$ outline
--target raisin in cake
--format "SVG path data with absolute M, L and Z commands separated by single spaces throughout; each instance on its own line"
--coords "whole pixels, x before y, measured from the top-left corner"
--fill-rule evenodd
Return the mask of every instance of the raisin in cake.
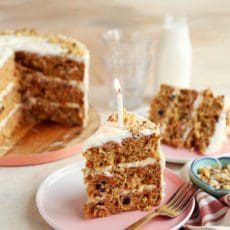
M 89 52 L 85 45 L 71 38 L 60 35 L 47 34 L 41 34 L 32 30 L 21 29 L 20 30 L 0 32 L 0 133 L 0 145 L 4 147 L 7 141 L 15 131 L 19 129 L 22 124 L 34 123 L 44 121 L 51 121 L 70 126 L 86 127 L 88 118 L 88 81 L 89 59 Z
M 229 123 L 225 97 L 223 95 L 215 96 L 211 90 L 207 89 L 201 92 L 191 89 L 179 89 L 169 85 L 161 85 L 160 91 L 154 98 L 151 104 L 149 120 L 160 124 L 161 139 L 163 143 L 179 148 L 186 148 L 197 151 L 202 154 L 214 152 L 220 149 L 223 143 L 226 139 L 227 129 Z
M 118 128 L 117 114 L 111 115 L 106 123 L 92 136 L 85 142 L 85 149 L 83 154 L 86 159 L 86 166 L 83 170 L 84 174 L 84 180 L 87 187 L 87 192 L 88 198 L 85 206 L 84 211 L 86 217 L 102 217 L 121 212 L 133 210 L 150 210 L 154 205 L 159 205 L 163 195 L 163 180 L 164 158 L 160 150 L 159 139 L 159 128 L 151 122 L 126 111 L 124 111 L 124 128 Z

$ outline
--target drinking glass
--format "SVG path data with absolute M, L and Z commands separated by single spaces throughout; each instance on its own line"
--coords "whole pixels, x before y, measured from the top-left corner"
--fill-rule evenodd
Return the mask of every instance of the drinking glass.
M 113 84 L 114 78 L 118 78 L 120 82 L 121 86 L 121 91 L 123 95 L 124 107 L 128 109 L 132 109 L 136 108 L 141 105 L 143 98 L 146 80 L 148 73 L 149 68 L 151 61 L 151 54 L 152 36 L 150 33 L 146 33 L 139 31 L 134 31 L 117 29 L 108 30 L 102 34 L 102 38 L 104 51 L 103 56 L 103 60 L 105 67 L 106 75 L 106 79 L 108 98 L 108 103 L 111 108 L 115 108 L 116 104 L 116 95 Z

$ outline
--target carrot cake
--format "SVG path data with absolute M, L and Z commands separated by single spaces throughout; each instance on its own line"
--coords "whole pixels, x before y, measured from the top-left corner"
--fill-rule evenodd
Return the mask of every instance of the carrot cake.
M 163 180 L 164 158 L 161 152 L 159 143 L 160 138 L 158 126 L 147 120 L 137 116 L 124 110 L 124 128 L 118 127 L 117 113 L 112 114 L 104 125 L 92 136 L 86 141 L 83 155 L 86 160 L 86 166 L 83 170 L 84 174 L 84 181 L 86 185 L 88 198 L 84 208 L 84 213 L 87 218 L 102 217 L 117 213 L 134 210 L 150 210 L 154 205 L 159 205 L 163 195 Z
M 179 89 L 169 85 L 162 85 L 158 94 L 152 100 L 149 117 L 151 121 L 160 124 L 161 141 L 166 144 L 171 145 L 177 148 L 187 148 L 198 152 L 202 154 L 215 152 L 220 149 L 226 138 L 228 122 L 228 115 L 225 97 L 222 95 L 216 97 L 210 88 L 200 92 L 192 89 Z
M 20 30 L 0 32 L 0 75 L 1 79 L 0 86 L 0 145 L 3 146 L 14 132 L 19 128 L 21 124 L 33 122 L 51 121 L 70 126 L 86 127 L 88 119 L 88 92 L 89 52 L 85 45 L 71 38 L 60 35 L 48 34 L 42 34 L 32 30 L 22 29 Z

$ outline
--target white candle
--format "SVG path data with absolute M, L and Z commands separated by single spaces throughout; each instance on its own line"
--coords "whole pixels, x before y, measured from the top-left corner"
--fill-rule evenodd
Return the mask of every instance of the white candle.
M 117 102 L 118 118 L 118 124 L 120 128 L 123 128 L 123 97 L 121 93 L 121 88 L 119 80 L 117 78 L 115 79 L 114 80 L 114 87 L 117 93 Z

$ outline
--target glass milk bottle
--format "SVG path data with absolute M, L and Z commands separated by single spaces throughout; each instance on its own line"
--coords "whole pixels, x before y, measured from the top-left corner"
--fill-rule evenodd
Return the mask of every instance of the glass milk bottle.
M 158 91 L 161 84 L 164 83 L 172 85 L 179 87 L 188 88 L 190 87 L 191 70 L 192 56 L 192 51 L 189 33 L 189 30 L 186 18 L 182 18 L 174 19 L 171 17 L 166 17 L 162 30 L 160 41 L 158 49 L 156 63 L 155 87 L 155 93 Z

